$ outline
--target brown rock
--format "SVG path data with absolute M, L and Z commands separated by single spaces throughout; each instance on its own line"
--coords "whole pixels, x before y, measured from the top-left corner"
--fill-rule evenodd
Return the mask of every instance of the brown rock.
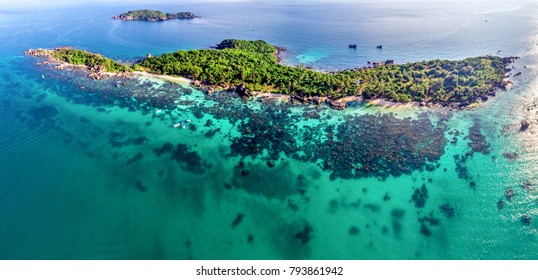
M 522 120 L 521 123 L 520 131 L 524 131 L 528 129 L 530 125 L 530 123 L 526 120 Z
M 334 109 L 339 110 L 343 110 L 347 107 L 346 103 L 342 102 L 340 102 L 332 100 L 328 102 L 330 106 Z

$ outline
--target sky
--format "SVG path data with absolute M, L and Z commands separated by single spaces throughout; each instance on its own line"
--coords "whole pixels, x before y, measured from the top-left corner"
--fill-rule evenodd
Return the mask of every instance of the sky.
M 123 5 L 134 4 L 171 4 L 194 3 L 230 2 L 260 2 L 273 3 L 277 1 L 273 0 L 159 0 L 155 1 L 141 0 L 0 0 L 0 10 L 8 8 L 41 7 L 75 6 L 77 6 L 91 3 L 100 4 L 104 3 L 109 4 Z M 329 3 L 343 3 L 366 2 L 372 2 L 376 3 L 383 2 L 396 2 L 400 3 L 405 2 L 431 2 L 431 0 L 353 0 L 278 0 L 285 3 L 318 3 L 322 2 Z M 459 3 L 464 2 L 494 2 L 490 0 L 443 0 L 447 2 Z M 498 0 L 494 1 L 497 2 L 501 2 Z

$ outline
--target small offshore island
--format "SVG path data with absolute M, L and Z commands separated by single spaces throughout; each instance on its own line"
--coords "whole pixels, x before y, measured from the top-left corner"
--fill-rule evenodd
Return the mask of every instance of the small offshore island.
M 115 75 L 124 76 L 133 71 L 145 72 L 157 75 L 179 76 L 191 79 L 194 86 L 207 89 L 210 93 L 216 90 L 234 90 L 244 99 L 259 93 L 282 94 L 291 96 L 293 100 L 317 104 L 326 103 L 336 109 L 344 109 L 349 98 L 359 98 L 365 100 L 381 99 L 401 103 L 416 102 L 422 105 L 437 105 L 462 108 L 495 95 L 497 90 L 504 90 L 510 82 L 506 79 L 510 70 L 508 65 L 514 61 L 515 57 L 480 56 L 457 61 L 435 60 L 397 65 L 390 61 L 378 63 L 373 67 L 366 67 L 333 72 L 325 72 L 309 69 L 303 66 L 292 67 L 279 63 L 278 55 L 279 49 L 262 40 L 252 41 L 228 39 L 217 45 L 216 49 L 181 51 L 155 56 L 150 55 L 131 66 L 125 65 L 99 55 L 85 51 L 67 48 L 28 50 L 27 55 L 41 56 L 70 65 L 86 66 L 90 71 L 90 76 L 94 78 L 109 77 Z
M 128 11 L 127 13 L 123 13 L 112 17 L 114 19 L 130 21 L 133 20 L 149 21 L 153 22 L 158 21 L 164 21 L 176 19 L 189 19 L 200 18 L 200 17 L 190 12 L 169 13 L 165 13 L 160 11 L 154 10 L 134 10 L 132 11 Z

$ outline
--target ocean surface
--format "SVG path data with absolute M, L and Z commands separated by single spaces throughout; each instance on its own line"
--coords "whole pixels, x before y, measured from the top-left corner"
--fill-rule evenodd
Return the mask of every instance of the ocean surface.
M 0 224 L 0 259 L 538 259 L 538 91 L 538 10 L 535 2 L 477 3 L 470 2 L 453 4 L 291 4 L 232 3 L 132 6 L 120 5 L 71 7 L 50 9 L 8 9 L 0 6 Z M 184 84 L 174 84 L 151 78 L 92 81 L 76 70 L 59 71 L 49 66 L 39 66 L 40 59 L 23 55 L 26 49 L 68 46 L 89 50 L 128 63 L 147 56 L 184 49 L 210 48 L 226 38 L 261 39 L 286 49 L 285 63 L 327 70 L 361 67 L 372 61 L 394 60 L 398 63 L 436 59 L 459 59 L 481 55 L 519 56 L 510 75 L 513 86 L 474 109 L 462 111 L 355 104 L 343 111 L 264 100 L 242 101 L 233 93 L 205 94 Z M 190 11 L 203 18 L 154 23 L 114 21 L 110 16 L 138 8 L 153 8 L 169 12 Z M 529 128 L 522 131 L 520 121 L 529 120 Z M 357 49 L 349 49 L 347 44 L 357 44 Z

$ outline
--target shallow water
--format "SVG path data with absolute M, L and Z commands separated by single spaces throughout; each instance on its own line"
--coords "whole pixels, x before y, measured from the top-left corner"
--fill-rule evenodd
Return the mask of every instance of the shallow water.
M 7 259 L 534 259 L 538 258 L 536 150 L 536 86 L 536 4 L 522 2 L 518 4 L 468 5 L 459 9 L 440 6 L 333 5 L 197 4 L 178 7 L 202 15 L 202 20 L 155 23 L 113 21 L 108 17 L 133 7 L 85 7 L 83 15 L 77 8 L 48 11 L 16 11 L 0 16 L 0 44 L 7 55 L 0 57 L 0 237 L 0 258 Z M 138 79 L 94 81 L 75 71 L 59 71 L 36 65 L 39 60 L 22 54 L 28 48 L 68 45 L 97 52 L 125 61 L 173 50 L 209 47 L 227 38 L 262 39 L 287 49 L 286 62 L 330 70 L 367 65 L 366 61 L 392 59 L 401 62 L 438 58 L 454 59 L 491 53 L 522 56 L 514 65 L 513 73 L 522 72 L 511 90 L 501 93 L 476 109 L 459 112 L 421 108 L 404 109 L 357 105 L 344 111 L 252 100 L 244 103 L 233 93 L 206 94 L 190 88 L 153 79 Z M 528 130 L 519 131 L 523 118 L 532 122 Z M 348 43 L 358 43 L 358 50 L 348 50 Z M 175 6 L 157 6 L 164 10 L 177 10 Z

